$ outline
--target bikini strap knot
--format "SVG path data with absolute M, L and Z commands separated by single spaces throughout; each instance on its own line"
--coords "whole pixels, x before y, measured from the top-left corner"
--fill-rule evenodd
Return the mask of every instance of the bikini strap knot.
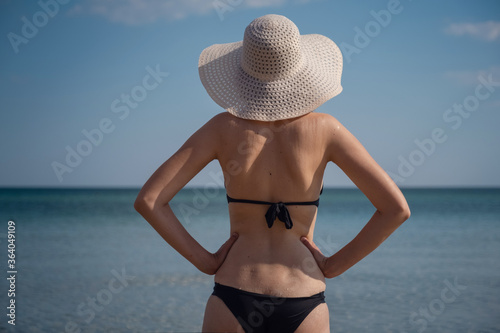
M 293 227 L 293 223 L 291 219 L 290 215 L 285 203 L 281 202 L 276 203 L 272 203 L 265 215 L 268 227 L 271 228 L 274 222 L 277 218 L 285 224 L 286 229 L 290 229 Z

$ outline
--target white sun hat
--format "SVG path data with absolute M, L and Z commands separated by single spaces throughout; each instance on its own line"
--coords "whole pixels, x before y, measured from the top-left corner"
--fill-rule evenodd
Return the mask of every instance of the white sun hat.
M 201 81 L 211 98 L 230 113 L 240 118 L 263 121 L 272 121 L 297 117 L 313 111 L 321 105 L 341 92 L 342 55 L 338 47 L 331 39 L 318 34 L 300 35 L 299 30 L 293 22 L 284 16 L 271 14 L 254 19 L 246 28 L 243 41 L 224 44 L 215 44 L 202 51 L 199 60 L 199 73 Z

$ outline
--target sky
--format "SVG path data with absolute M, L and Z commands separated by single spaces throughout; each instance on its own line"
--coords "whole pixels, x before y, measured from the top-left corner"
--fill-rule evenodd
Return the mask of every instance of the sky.
M 290 18 L 298 27 L 301 34 L 317 33 L 331 38 L 342 50 L 344 61 L 341 94 L 316 110 L 333 115 L 357 137 L 375 159 L 401 187 L 500 187 L 500 130 L 500 2 L 481 0 L 408 0 L 338 1 L 316 0 L 106 0 L 42 0 L 38 1 L 0 0 L 0 187 L 140 187 L 161 163 L 174 153 L 189 136 L 213 116 L 224 111 L 208 96 L 199 79 L 197 65 L 200 52 L 209 45 L 241 41 L 245 27 L 254 19 L 265 14 L 279 14 Z M 213 162 L 190 182 L 190 186 L 222 185 L 217 164 Z M 325 176 L 325 187 L 352 187 L 350 180 L 333 164 L 328 166 Z

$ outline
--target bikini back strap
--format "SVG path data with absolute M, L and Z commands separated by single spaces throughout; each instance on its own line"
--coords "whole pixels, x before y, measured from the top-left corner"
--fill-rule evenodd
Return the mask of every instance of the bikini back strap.
M 274 203 L 265 201 L 260 201 L 244 199 L 237 199 L 233 198 L 228 195 L 226 195 L 227 199 L 228 204 L 229 203 L 233 202 L 238 203 L 258 204 L 267 205 L 271 205 Z
M 252 204 L 271 205 L 276 204 L 275 202 L 261 201 L 245 199 L 237 199 L 233 198 L 228 195 L 226 195 L 228 204 L 232 202 L 237 203 L 245 203 Z M 289 206 L 298 205 L 314 205 L 318 207 L 319 205 L 319 197 L 317 200 L 304 202 L 286 202 L 282 204 Z
M 290 229 L 294 226 L 288 210 L 287 206 L 300 205 L 302 206 L 307 205 L 312 205 L 319 206 L 319 197 L 316 201 L 300 202 L 280 202 L 276 203 L 264 201 L 260 201 L 244 199 L 236 199 L 226 195 L 228 203 L 234 202 L 235 203 L 262 204 L 260 205 L 270 205 L 270 206 L 265 215 L 266 221 L 269 228 L 273 226 L 274 222 L 277 218 L 285 224 L 286 229 Z

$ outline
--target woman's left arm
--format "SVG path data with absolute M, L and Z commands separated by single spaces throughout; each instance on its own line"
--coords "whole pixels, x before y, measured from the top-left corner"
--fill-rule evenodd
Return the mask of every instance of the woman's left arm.
M 191 236 L 176 217 L 169 204 L 172 198 L 198 173 L 210 162 L 217 158 L 217 148 L 220 140 L 217 115 L 191 136 L 178 151 L 156 170 L 140 191 L 134 205 L 135 209 L 142 215 L 161 236 L 164 240 L 202 272 L 209 274 L 215 274 L 238 236 L 234 234 L 214 253 L 210 253 Z

